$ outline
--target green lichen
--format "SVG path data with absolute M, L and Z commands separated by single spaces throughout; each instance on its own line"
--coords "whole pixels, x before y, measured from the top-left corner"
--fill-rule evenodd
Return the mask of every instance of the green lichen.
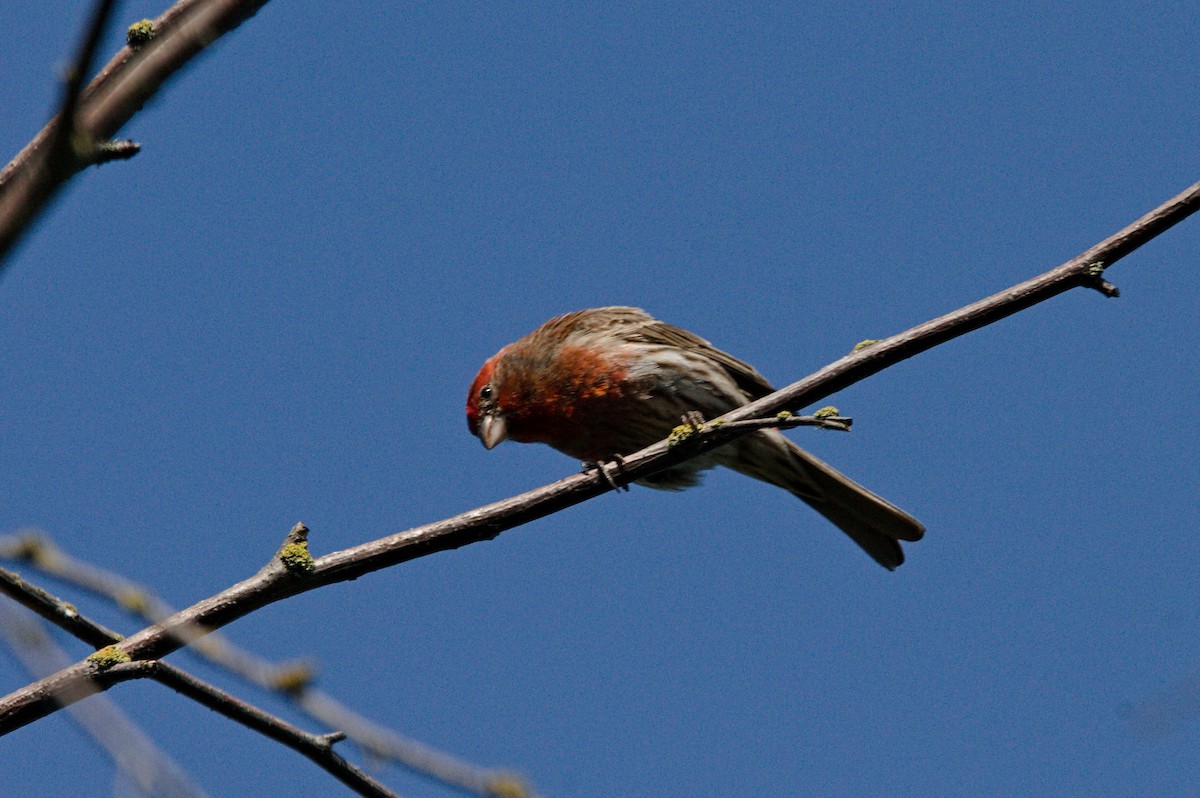
M 682 424 L 673 428 L 668 438 L 668 443 L 669 447 L 674 447 L 690 439 L 700 432 L 700 427 L 693 424 Z
M 301 540 L 285 544 L 280 550 L 278 556 L 285 568 L 291 572 L 311 572 L 314 567 L 314 560 L 309 550 L 307 541 Z
M 852 349 L 852 353 L 855 353 L 865 348 L 877 343 L 883 339 L 866 339 L 856 344 Z
M 129 47 L 136 50 L 153 39 L 155 34 L 154 25 L 153 21 L 149 19 L 144 19 L 129 26 L 127 30 L 127 43 Z
M 100 649 L 87 657 L 87 660 L 96 664 L 102 670 L 106 670 L 116 665 L 130 662 L 132 659 L 129 654 L 114 644 Z
M 785 420 L 793 417 L 794 415 L 791 411 L 787 410 L 783 410 L 776 413 L 776 418 L 780 420 Z
M 833 406 L 826 406 L 814 412 L 813 415 L 816 418 L 823 418 L 836 417 L 840 415 L 839 410 Z

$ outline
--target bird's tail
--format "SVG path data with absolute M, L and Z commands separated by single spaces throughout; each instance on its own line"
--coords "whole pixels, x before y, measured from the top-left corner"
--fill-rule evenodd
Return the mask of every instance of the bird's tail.
M 729 448 L 738 450 L 734 457 L 722 457 L 722 464 L 745 474 L 785 489 L 803 500 L 844 532 L 880 564 L 891 571 L 905 561 L 899 541 L 915 541 L 921 539 L 925 530 L 920 522 L 907 513 L 794 444 L 780 433 L 772 430 L 749 435 Z

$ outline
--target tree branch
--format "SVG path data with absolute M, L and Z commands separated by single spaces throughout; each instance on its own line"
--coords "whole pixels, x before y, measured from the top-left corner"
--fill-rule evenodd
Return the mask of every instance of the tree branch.
M 234 644 L 218 632 L 195 639 L 190 651 L 241 678 L 288 701 L 324 727 L 341 730 L 345 738 L 379 760 L 398 763 L 419 774 L 480 796 L 501 795 L 511 798 L 532 795 L 532 790 L 511 772 L 478 767 L 373 722 L 313 685 L 313 666 L 300 660 L 274 664 Z M 157 623 L 176 611 L 142 585 L 120 575 L 70 556 L 43 534 L 31 531 L 13 535 L 0 536 L 0 558 L 28 563 L 43 573 L 106 599 L 148 623 Z M 121 637 L 80 616 L 74 607 L 0 568 L 0 590 L 85 642 L 97 648 L 119 641 Z
M 112 683 L 139 678 L 150 678 L 208 708 L 300 753 L 361 795 L 396 798 L 395 794 L 332 751 L 332 744 L 347 737 L 342 731 L 321 735 L 309 733 L 174 666 L 158 660 L 130 662 L 114 644 L 122 639 L 118 633 L 112 632 L 82 616 L 70 605 L 5 569 L 0 569 L 0 591 L 76 637 L 102 648 L 87 660 L 106 672 Z M 97 732 L 103 713 L 83 716 L 79 722 L 93 732 L 115 759 L 130 771 L 144 781 L 152 776 L 159 779 L 182 776 L 159 764 L 158 750 L 118 712 L 111 711 L 113 723 L 121 722 L 126 733 L 115 737 Z M 22 633 L 27 645 L 17 649 L 31 669 L 34 652 L 53 646 L 48 638 L 37 629 L 19 629 L 16 621 L 0 613 L 0 631 L 11 637 Z M 119 742 L 125 737 L 131 747 L 127 753 Z
M 0 274 L 6 258 L 36 217 L 67 181 L 88 166 L 134 155 L 139 147 L 131 142 L 107 142 L 176 72 L 209 45 L 256 13 L 268 0 L 180 0 L 152 23 L 153 37 L 143 43 L 123 47 L 84 89 L 79 90 L 114 2 L 99 0 L 92 22 L 68 77 L 63 108 L 0 173 Z
M 333 744 L 346 736 L 340 732 L 324 735 L 312 734 L 201 680 L 170 664 L 157 660 L 114 666 L 114 669 L 130 668 L 214 711 L 292 749 L 315 763 L 359 795 L 377 798 L 397 798 L 396 794 L 357 767 L 348 762 L 333 750 Z
M 73 606 L 53 596 L 48 592 L 25 581 L 17 574 L 6 569 L 0 569 L 0 592 L 8 596 L 32 611 L 81 640 L 96 648 L 118 642 L 122 636 L 80 615 Z
M 594 469 L 529 492 L 445 519 L 314 559 L 309 556 L 304 525 L 294 528 L 277 557 L 255 575 L 120 642 L 119 649 L 133 660 L 158 659 L 182 646 L 189 630 L 218 628 L 270 603 L 329 584 L 354 579 L 377 570 L 426 555 L 495 538 L 499 533 L 607 492 L 611 480 L 628 483 L 651 475 L 727 442 L 722 433 L 691 435 L 684 446 L 662 441 L 624 458 L 616 472 L 605 475 Z M 1101 243 L 1051 271 L 954 312 L 860 349 L 794 384 L 723 416 L 726 423 L 764 417 L 781 410 L 804 406 L 912 356 L 1078 286 L 1095 287 L 1105 268 L 1200 208 L 1200 182 Z M 60 704 L 107 688 L 113 677 L 85 660 L 0 699 L 0 735 L 55 711 Z
M 108 696 L 96 696 L 90 701 L 77 704 L 67 708 L 68 715 L 94 742 L 110 756 L 120 771 L 140 788 L 137 794 L 162 798 L 204 798 L 205 794 L 177 764 L 135 723 Z M 34 678 L 66 666 L 70 661 L 66 653 L 55 643 L 41 622 L 6 605 L 0 607 L 0 636 Z

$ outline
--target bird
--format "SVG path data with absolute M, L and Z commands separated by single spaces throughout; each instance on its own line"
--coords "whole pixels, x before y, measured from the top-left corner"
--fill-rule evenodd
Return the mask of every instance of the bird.
M 638 307 L 611 306 L 581 310 L 557 316 L 487 359 L 470 386 L 466 404 L 468 428 L 490 450 L 506 439 L 524 443 L 542 443 L 585 463 L 601 463 L 637 451 L 665 438 L 682 420 L 699 413 L 709 420 L 776 390 L 755 368 L 681 328 L 659 321 Z M 680 490 L 699 484 L 702 471 L 721 466 L 781 488 L 800 498 L 849 536 L 878 563 L 891 571 L 905 561 L 900 541 L 919 541 L 926 530 L 918 520 L 793 443 L 776 429 L 759 430 L 637 482 L 655 489 Z

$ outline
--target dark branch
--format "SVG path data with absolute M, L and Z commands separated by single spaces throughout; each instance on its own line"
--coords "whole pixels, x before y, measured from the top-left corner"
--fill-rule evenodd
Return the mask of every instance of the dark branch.
M 6 569 L 0 569 L 0 592 L 8 596 L 45 619 L 79 639 L 96 648 L 115 643 L 122 639 L 120 635 L 80 615 L 73 606 L 53 596 L 48 592 L 25 581 L 17 574 Z
M 360 795 L 396 798 L 395 794 L 332 751 L 332 744 L 346 736 L 341 731 L 320 735 L 311 734 L 172 665 L 157 660 L 98 665 L 113 682 L 137 678 L 150 678 L 218 713 L 291 748 L 309 759 Z M 121 636 L 80 615 L 72 606 L 5 569 L 0 569 L 0 591 L 72 635 L 98 648 L 120 642 Z
M 120 771 L 138 787 L 136 794 L 166 798 L 205 798 L 205 793 L 196 786 L 189 775 L 107 696 L 93 696 L 92 700 L 72 705 L 66 709 L 68 716 L 100 748 L 106 752 Z M 56 643 L 42 622 L 10 606 L 0 606 L 0 633 L 11 652 L 35 678 L 68 666 L 72 659 Z
M 149 672 L 143 674 L 208 708 L 294 750 L 314 762 L 359 795 L 383 798 L 397 798 L 396 794 L 333 751 L 333 744 L 344 736 L 341 732 L 319 735 L 307 732 L 261 709 L 203 681 L 167 663 L 155 660 L 148 663 L 135 663 L 114 666 L 114 669 L 151 665 Z
M 510 774 L 473 765 L 371 721 L 313 685 L 314 665 L 300 660 L 274 663 L 236 645 L 219 632 L 196 639 L 189 650 L 243 679 L 294 704 L 316 722 L 341 731 L 334 732 L 381 761 L 398 763 L 417 773 L 484 797 L 493 793 L 491 786 L 501 780 L 509 787 L 507 795 L 530 795 L 531 791 Z M 41 573 L 108 600 L 147 623 L 157 623 L 176 611 L 141 584 L 67 554 L 42 533 L 30 532 L 0 537 L 0 558 L 28 563 Z M 50 619 L 65 630 L 97 648 L 119 641 L 120 636 L 84 635 L 91 622 L 79 616 L 73 607 L 12 574 L 12 587 L 5 586 L 5 571 L 0 570 L 0 592 L 7 593 L 28 606 L 29 594 L 44 593 L 52 613 L 65 620 Z M 288 533 L 284 546 L 301 542 L 308 531 L 301 527 Z

